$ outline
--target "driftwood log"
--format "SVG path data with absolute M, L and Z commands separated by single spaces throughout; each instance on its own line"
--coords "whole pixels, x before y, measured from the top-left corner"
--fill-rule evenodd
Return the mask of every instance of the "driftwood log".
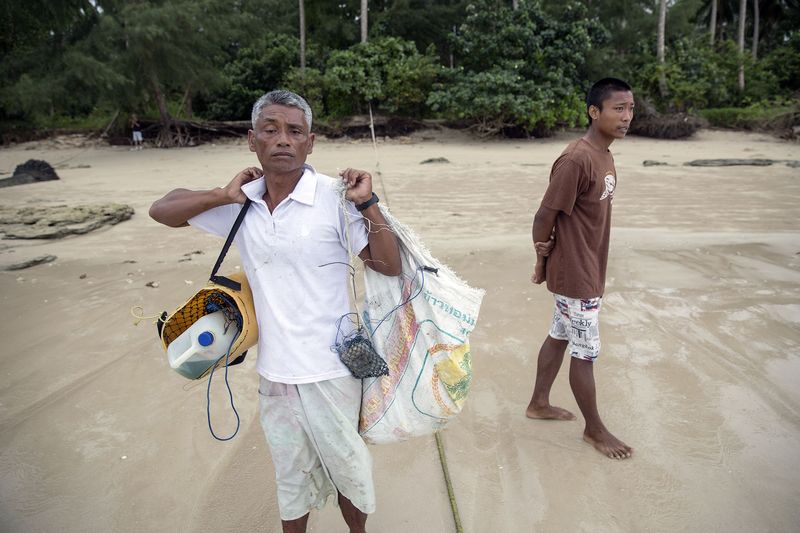
M 213 141 L 221 137 L 244 137 L 251 126 L 249 121 L 213 121 L 203 122 L 173 119 L 169 127 L 164 127 L 160 122 L 140 119 L 141 130 L 145 142 L 157 147 L 172 147 L 193 146 Z M 132 145 L 131 137 L 109 137 L 108 142 L 113 145 Z
M 57 256 L 51 255 L 44 255 L 28 260 L 10 265 L 4 268 L 7 271 L 12 271 L 21 270 L 47 263 L 55 261 L 57 258 Z
M 222 137 L 246 137 L 251 125 L 251 121 L 207 121 L 203 122 L 173 119 L 170 127 L 166 128 L 156 121 L 140 120 L 144 141 L 158 147 L 170 147 L 193 146 L 213 141 Z M 370 117 L 366 115 L 358 115 L 344 119 L 325 122 L 315 120 L 312 130 L 317 134 L 332 138 L 348 137 L 353 138 L 371 138 Z M 373 123 L 376 137 L 394 137 L 408 134 L 427 127 L 438 127 L 437 121 L 423 121 L 401 117 L 374 116 Z M 132 140 L 128 137 L 109 138 L 109 143 L 113 145 L 130 145 Z
M 686 166 L 711 167 L 736 166 L 769 166 L 773 164 L 777 164 L 784 163 L 791 167 L 796 167 L 800 165 L 800 161 L 790 160 L 755 159 L 754 159 L 702 159 L 698 160 L 695 160 L 685 163 Z

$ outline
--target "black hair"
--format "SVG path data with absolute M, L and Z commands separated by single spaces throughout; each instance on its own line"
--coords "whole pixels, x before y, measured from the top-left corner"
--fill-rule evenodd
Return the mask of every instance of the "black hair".
M 589 119 L 589 124 L 592 124 L 592 119 L 588 112 L 590 106 L 594 106 L 602 111 L 602 102 L 607 99 L 609 93 L 617 91 L 632 91 L 631 86 L 626 82 L 616 78 L 604 78 L 594 83 L 588 92 L 586 102 L 587 115 Z

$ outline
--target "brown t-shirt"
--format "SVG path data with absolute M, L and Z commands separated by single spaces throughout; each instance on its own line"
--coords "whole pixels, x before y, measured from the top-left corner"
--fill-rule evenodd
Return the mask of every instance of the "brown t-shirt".
M 616 173 L 613 158 L 609 151 L 599 151 L 582 138 L 569 144 L 553 165 L 548 188 L 542 201 L 543 206 L 560 211 L 557 216 L 555 246 L 546 262 L 546 276 L 548 291 L 572 298 L 589 298 L 600 297 L 604 293 L 613 196 L 616 183 Z

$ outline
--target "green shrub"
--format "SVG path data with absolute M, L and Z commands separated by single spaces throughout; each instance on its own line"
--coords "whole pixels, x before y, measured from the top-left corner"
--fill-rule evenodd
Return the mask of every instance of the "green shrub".
M 732 108 L 713 108 L 700 110 L 700 115 L 708 121 L 711 126 L 722 128 L 745 129 L 751 130 L 772 129 L 772 125 L 777 122 L 781 122 L 780 127 L 782 127 L 782 117 L 791 113 L 796 113 L 800 111 L 800 105 L 796 104 L 792 105 L 784 102 L 776 104 L 762 103 L 752 105 L 748 107 Z
M 787 94 L 796 93 L 800 92 L 800 29 L 793 32 L 783 45 L 776 48 L 769 52 L 763 59 L 764 69 L 770 72 L 776 79 L 782 93 Z
M 507 133 L 544 135 L 558 125 L 573 126 L 585 123 L 585 105 L 583 101 L 582 75 L 585 59 L 592 44 L 591 34 L 594 30 L 594 23 L 585 17 L 586 9 L 577 3 L 565 2 L 558 16 L 548 14 L 537 1 L 523 2 L 516 11 L 505 7 L 497 9 L 496 2 L 481 0 L 468 7 L 466 20 L 452 39 L 462 61 L 461 67 L 448 73 L 445 82 L 438 84 L 427 100 L 432 109 L 449 118 L 469 120 L 482 134 Z
M 197 95 L 195 106 L 196 111 L 207 118 L 229 120 L 249 120 L 253 103 L 263 94 L 277 88 L 293 66 L 299 64 L 299 39 L 288 35 L 276 34 L 264 37 L 251 46 L 239 49 L 234 60 L 224 66 L 223 74 L 226 81 L 220 89 Z
M 326 92 L 326 108 L 329 115 L 336 116 L 365 113 L 369 102 L 376 104 L 379 109 L 391 113 L 417 117 L 424 113 L 426 100 L 439 71 L 432 48 L 421 55 L 413 42 L 391 37 L 357 44 L 346 50 L 333 51 L 325 65 L 324 84 Z
M 324 81 L 322 73 L 317 69 L 307 67 L 304 72 L 298 67 L 292 67 L 284 77 L 281 88 L 292 91 L 302 96 L 308 102 L 312 109 L 315 119 L 325 115 L 324 100 Z
M 525 134 L 541 136 L 549 134 L 556 125 L 572 126 L 585 124 L 586 120 L 582 95 L 577 92 L 560 91 L 524 78 L 514 71 L 500 67 L 496 67 L 484 72 L 470 72 L 457 75 L 454 82 L 447 84 L 439 84 L 429 97 L 428 103 L 434 111 L 439 111 L 448 118 L 466 120 L 473 123 L 480 134 L 490 135 L 518 130 Z
M 740 56 L 736 43 L 731 40 L 721 41 L 712 47 L 703 36 L 679 39 L 669 44 L 665 65 L 661 66 L 656 62 L 655 49 L 650 39 L 639 44 L 637 53 L 633 54 L 629 66 L 629 79 L 637 93 L 647 97 L 662 111 L 688 112 L 711 107 L 733 107 L 746 105 L 755 102 L 773 99 L 780 92 L 778 79 L 767 62 L 754 60 L 749 51 L 742 56 L 745 73 L 745 91 L 740 91 L 738 83 Z M 659 88 L 659 76 L 663 69 L 666 76 L 668 92 L 666 99 L 661 96 Z

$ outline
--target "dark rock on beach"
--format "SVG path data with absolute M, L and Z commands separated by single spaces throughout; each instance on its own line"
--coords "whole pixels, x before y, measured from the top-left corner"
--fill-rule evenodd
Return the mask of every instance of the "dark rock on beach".
M 421 161 L 420 164 L 441 163 L 450 163 L 450 162 L 447 158 L 441 157 L 437 157 L 435 158 L 431 158 Z
M 663 166 L 668 165 L 668 163 L 654 160 L 644 160 L 643 162 L 643 166 L 647 167 L 652 166 Z
M 8 239 L 54 239 L 76 234 L 84 234 L 107 225 L 113 225 L 131 218 L 134 213 L 133 207 L 123 204 L 107 204 L 91 206 L 68 206 L 64 205 L 16 208 L 4 207 L 0 208 L 0 232 Z
M 56 180 L 60 179 L 51 165 L 45 161 L 31 159 L 22 164 L 17 166 L 12 176 L 4 179 L 0 179 L 0 187 L 7 187 L 17 185 L 47 181 Z

